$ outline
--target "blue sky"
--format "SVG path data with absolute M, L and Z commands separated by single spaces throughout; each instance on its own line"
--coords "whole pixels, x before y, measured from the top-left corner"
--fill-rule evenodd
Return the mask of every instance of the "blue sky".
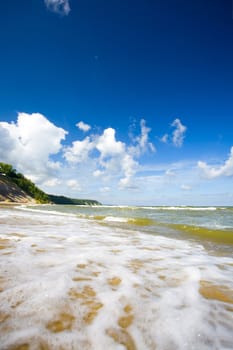
M 120 0 L 116 1 L 68 0 L 13 0 L 1 4 L 0 21 L 0 160 L 13 164 L 17 170 L 23 172 L 47 192 L 67 195 L 80 198 L 93 198 L 109 204 L 182 205 L 233 205 L 233 35 L 232 2 L 225 0 L 152 0 Z

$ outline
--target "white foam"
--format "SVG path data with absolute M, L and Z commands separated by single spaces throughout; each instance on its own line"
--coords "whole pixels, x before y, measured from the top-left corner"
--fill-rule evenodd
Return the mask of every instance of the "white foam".
M 108 216 L 106 217 L 105 217 L 103 221 L 110 222 L 127 222 L 128 220 L 128 218 L 120 217 L 112 216 Z
M 197 207 L 179 206 L 169 206 L 171 207 L 163 206 L 160 206 L 156 207 L 140 207 L 144 209 L 157 210 L 182 210 L 199 211 L 213 211 L 219 209 L 216 207 Z
M 52 210 L 39 209 L 35 206 L 36 207 L 28 207 L 23 205 L 19 207 L 15 209 L 17 209 L 30 212 L 35 212 L 47 215 L 67 216 L 72 217 L 77 217 L 77 215 L 70 213 L 58 212 L 60 211 Z
M 78 345 L 82 350 L 125 349 L 127 341 L 131 349 L 156 350 L 229 349 L 233 342 L 233 330 L 231 305 L 214 299 L 206 299 L 199 293 L 200 281 L 207 281 L 210 285 L 223 286 L 233 291 L 232 271 L 233 258 L 229 257 L 209 255 L 202 246 L 194 243 L 122 229 L 100 225 L 94 221 L 80 220 L 74 217 L 50 215 L 35 212 L 7 210 L 7 221 L 1 223 L 0 245 L 6 245 L 0 252 L 0 288 L 1 322 L 0 326 L 1 348 L 3 350 L 29 343 L 31 349 L 45 348 L 56 349 L 76 349 Z

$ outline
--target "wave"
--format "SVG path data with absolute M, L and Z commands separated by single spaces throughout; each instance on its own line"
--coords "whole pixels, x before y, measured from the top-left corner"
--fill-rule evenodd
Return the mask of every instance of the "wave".
M 228 207 L 208 206 L 133 206 L 113 205 L 102 205 L 100 206 L 94 206 L 97 208 L 108 208 L 134 210 L 141 210 L 139 209 L 148 210 L 163 210 L 167 211 L 172 210 L 179 210 L 202 211 L 206 211 L 225 210 L 233 210 L 233 207 Z
M 108 222 L 127 222 L 128 219 L 123 217 L 111 216 L 106 216 L 103 220 L 103 221 Z
M 218 243 L 227 244 L 233 244 L 233 230 L 213 229 L 208 228 L 200 226 L 196 226 L 179 224 L 167 224 L 166 226 L 170 227 L 183 232 L 188 235 L 194 237 L 201 239 L 213 241 Z
M 154 226 L 156 233 L 161 232 L 161 227 L 172 229 L 176 231 L 186 233 L 184 234 L 192 238 L 199 238 L 197 239 L 212 241 L 216 243 L 227 244 L 233 244 L 233 232 L 232 227 L 217 225 L 214 227 L 206 227 L 193 225 L 170 223 L 158 222 L 152 219 L 144 217 L 131 218 L 127 217 L 107 216 L 93 216 L 92 219 L 101 221 L 107 223 L 118 223 L 135 226 L 140 226 L 145 228 L 148 226 L 153 228 Z M 157 229 L 160 227 L 159 231 Z
M 210 210 L 228 210 L 232 209 L 233 211 L 233 207 L 229 207 L 211 206 L 133 206 L 115 205 L 96 205 L 93 207 L 98 208 L 109 208 L 120 209 L 137 210 L 141 209 L 148 210 L 189 210 L 193 211 Z
M 140 208 L 147 210 L 145 209 L 154 210 L 182 210 L 199 211 L 212 211 L 220 209 L 224 209 L 226 208 L 214 207 L 198 207 L 180 206 L 171 206 L 169 207 L 165 206 L 162 206 L 158 207 L 142 207 Z
M 39 209 L 35 207 L 35 208 L 24 206 L 26 205 L 24 205 L 14 208 L 17 209 L 28 212 L 33 212 L 45 215 L 65 216 L 72 217 L 77 217 L 78 215 L 71 213 L 67 213 L 53 210 Z
M 205 221 L 196 219 L 191 213 L 184 216 L 178 214 L 174 216 L 172 211 L 170 215 L 167 213 L 160 215 L 149 214 L 149 212 L 144 211 L 144 213 L 139 211 L 135 212 L 135 216 L 132 212 L 128 211 L 129 207 L 123 212 L 116 210 L 120 207 L 115 207 L 114 211 L 96 209 L 98 211 L 82 210 L 77 210 L 73 211 L 69 208 L 65 208 L 62 206 L 28 206 L 22 205 L 22 206 L 16 208 L 28 212 L 33 212 L 44 217 L 46 216 L 51 217 L 55 216 L 62 217 L 68 217 L 72 220 L 79 219 L 93 220 L 100 223 L 108 225 L 115 225 L 127 228 L 133 228 L 140 227 L 145 232 L 167 234 L 165 233 L 171 229 L 175 230 L 174 234 L 181 233 L 185 234 L 187 237 L 196 238 L 203 240 L 208 240 L 220 243 L 229 244 L 233 244 L 233 231 L 231 217 L 228 212 L 227 220 L 223 219 L 220 212 L 213 217 L 206 213 L 206 217 L 204 213 Z M 167 211 L 182 210 L 207 210 L 212 211 L 217 209 L 217 207 L 138 207 L 138 209 L 169 210 Z M 220 220 L 218 215 L 221 215 L 221 220 Z M 170 231 L 169 235 L 173 235 Z
M 98 221 L 118 223 L 123 223 L 130 224 L 138 226 L 151 226 L 155 225 L 155 221 L 151 219 L 143 217 L 139 218 L 120 217 L 116 216 L 108 216 L 99 215 L 95 216 L 90 216 L 88 217 Z
M 88 208 L 86 207 L 95 208 L 93 209 L 97 208 L 104 209 L 102 208 L 118 209 L 138 209 L 143 207 L 130 206 L 126 205 L 92 205 L 94 206 L 90 205 L 74 205 L 77 207 L 81 207 Z

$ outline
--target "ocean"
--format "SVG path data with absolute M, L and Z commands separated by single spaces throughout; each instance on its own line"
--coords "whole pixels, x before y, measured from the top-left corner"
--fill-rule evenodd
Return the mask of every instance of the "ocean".
M 35 206 L 0 207 L 0 350 L 105 350 L 233 350 L 233 207 L 150 207 L 33 205 Z

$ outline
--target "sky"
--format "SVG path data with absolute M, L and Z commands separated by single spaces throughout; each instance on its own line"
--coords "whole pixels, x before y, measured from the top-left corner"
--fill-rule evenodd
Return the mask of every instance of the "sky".
M 2 2 L 0 6 L 0 161 L 9 163 L 48 193 L 80 198 L 96 199 L 104 204 L 141 205 L 233 205 L 233 6 L 231 0 L 98 0 L 12 0 Z

